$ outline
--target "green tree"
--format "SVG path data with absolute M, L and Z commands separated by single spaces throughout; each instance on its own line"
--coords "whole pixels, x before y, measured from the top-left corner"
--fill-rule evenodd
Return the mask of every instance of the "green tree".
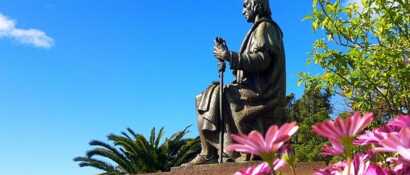
M 409 113 L 410 109 L 410 66 L 408 58 L 410 54 L 410 4 L 408 0 L 362 0 L 358 3 L 344 0 L 313 0 L 313 14 L 304 18 L 312 21 L 312 26 L 314 30 L 319 32 L 323 37 L 315 41 L 311 60 L 320 65 L 325 71 L 319 75 L 310 75 L 306 73 L 301 73 L 301 79 L 309 87 L 320 87 L 329 88 L 332 93 L 340 94 L 351 102 L 351 108 L 356 111 L 373 111 L 379 116 L 392 116 L 399 113 Z
M 292 142 L 297 160 L 302 162 L 319 161 L 325 160 L 325 158 L 320 154 L 322 147 L 326 140 L 318 136 L 311 131 L 312 125 L 330 118 L 330 113 L 332 113 L 332 107 L 330 104 L 330 92 L 326 90 L 310 89 L 312 90 L 306 90 L 301 98 L 295 101 L 293 94 L 288 97 L 290 100 L 288 108 L 288 115 L 290 120 L 298 122 L 299 129 L 295 136 L 293 137 Z
M 157 135 L 154 127 L 148 140 L 142 134 L 136 134 L 132 129 L 127 128 L 128 133 L 122 131 L 121 135 L 111 134 L 108 136 L 108 140 L 114 144 L 112 145 L 100 141 L 94 140 L 89 143 L 92 146 L 97 147 L 87 151 L 86 156 L 80 157 L 76 157 L 74 161 L 79 162 L 79 166 L 83 167 L 87 166 L 96 168 L 103 171 L 102 175 L 123 175 L 161 171 L 169 171 L 171 167 L 178 166 L 193 159 L 200 151 L 200 143 L 198 138 L 193 139 L 189 138 L 182 138 L 188 133 L 187 126 L 184 130 L 177 132 L 167 139 L 162 144 L 161 142 L 164 132 L 163 128 L 161 128 Z

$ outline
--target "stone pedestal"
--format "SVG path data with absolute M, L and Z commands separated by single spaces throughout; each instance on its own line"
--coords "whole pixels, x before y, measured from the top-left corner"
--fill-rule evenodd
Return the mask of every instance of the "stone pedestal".
M 145 175 L 233 175 L 237 171 L 245 168 L 252 165 L 256 165 L 258 162 L 247 162 L 245 163 L 234 163 L 214 164 L 202 165 L 186 167 L 180 167 L 172 168 L 170 172 L 163 172 L 147 174 Z M 312 175 L 315 169 L 326 167 L 324 162 L 313 162 L 311 163 L 298 163 L 296 169 L 296 175 Z M 292 175 L 290 172 L 288 167 L 284 167 L 279 171 L 284 175 Z

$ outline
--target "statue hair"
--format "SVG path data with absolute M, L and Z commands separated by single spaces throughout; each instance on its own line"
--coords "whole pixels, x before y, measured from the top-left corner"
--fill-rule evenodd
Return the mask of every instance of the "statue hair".
M 269 3 L 269 0 L 250 0 L 250 1 L 253 5 L 255 9 L 255 12 L 261 16 L 262 17 L 271 18 L 271 11 Z

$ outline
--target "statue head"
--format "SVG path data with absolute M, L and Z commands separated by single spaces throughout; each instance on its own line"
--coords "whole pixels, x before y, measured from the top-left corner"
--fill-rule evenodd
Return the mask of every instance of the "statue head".
M 271 16 L 271 11 L 269 5 L 269 0 L 244 0 L 243 5 L 243 14 L 247 21 L 250 22 L 255 22 L 256 18 L 260 18 L 265 17 L 270 18 Z

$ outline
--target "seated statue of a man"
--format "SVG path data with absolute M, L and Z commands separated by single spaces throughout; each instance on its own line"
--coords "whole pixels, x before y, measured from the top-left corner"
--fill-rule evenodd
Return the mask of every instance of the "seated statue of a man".
M 215 43 L 214 54 L 218 61 L 223 61 L 228 62 L 235 79 L 232 83 L 224 86 L 222 100 L 223 108 L 223 115 L 225 116 L 224 135 L 224 143 L 225 147 L 231 143 L 231 134 L 247 134 L 253 130 L 258 130 L 264 132 L 270 125 L 281 121 L 280 117 L 285 115 L 283 109 L 284 105 L 286 84 L 284 47 L 282 39 L 283 35 L 281 30 L 277 24 L 271 19 L 271 11 L 269 5 L 269 0 L 244 0 L 243 9 L 243 14 L 247 21 L 253 25 L 245 37 L 239 52 L 230 51 L 226 44 Z M 196 97 L 196 107 L 199 131 L 202 150 L 190 164 L 202 164 L 215 162 L 218 157 L 219 139 L 218 135 L 221 130 L 218 125 L 219 119 L 219 83 L 214 83 L 203 92 Z M 238 153 L 227 153 L 223 155 L 228 160 L 233 160 L 237 157 Z

